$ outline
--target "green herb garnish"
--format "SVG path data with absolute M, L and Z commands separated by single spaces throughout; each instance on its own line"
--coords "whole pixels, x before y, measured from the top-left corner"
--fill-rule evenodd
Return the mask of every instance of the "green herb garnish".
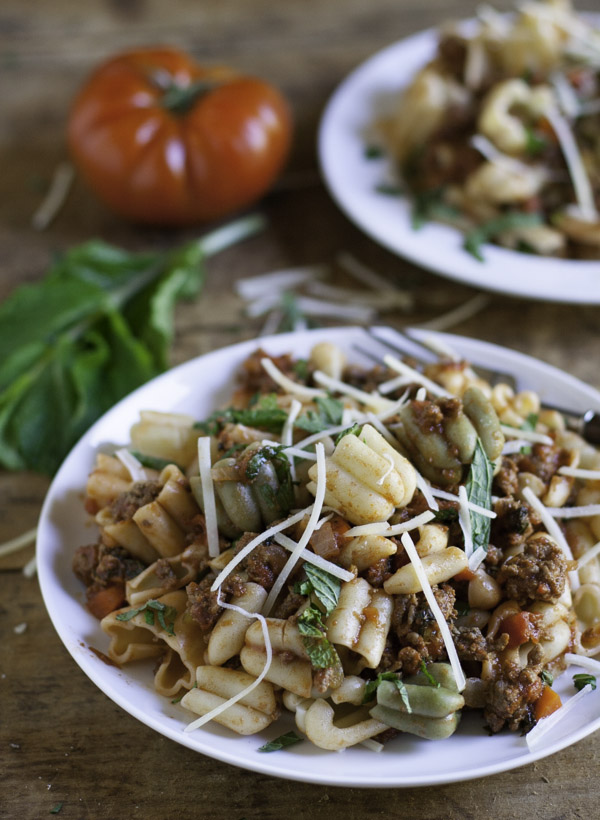
M 412 709 L 409 702 L 408 693 L 405 685 L 399 677 L 394 672 L 382 672 L 375 679 L 367 681 L 363 698 L 363 704 L 370 702 L 373 698 L 380 684 L 384 681 L 388 681 L 394 684 L 400 695 L 404 706 L 408 714 L 412 714 Z
M 303 738 L 297 735 L 293 730 L 282 735 L 258 748 L 258 752 L 271 752 L 278 751 L 296 744 L 302 742 Z
M 177 467 L 183 472 L 185 471 L 183 467 L 172 460 L 162 458 L 145 454 L 135 450 L 131 450 L 130 453 L 144 467 L 156 470 L 160 472 L 166 467 L 170 465 L 173 465 Z
M 427 223 L 436 219 L 453 221 L 457 219 L 460 215 L 458 210 L 444 201 L 444 188 L 438 188 L 417 193 L 414 197 L 412 213 L 411 218 L 413 230 L 419 230 Z
M 56 804 L 50 809 L 49 813 L 52 814 L 59 814 L 62 808 L 63 804 L 62 802 Z
M 216 411 L 203 421 L 195 422 L 194 428 L 199 429 L 207 435 L 217 436 L 227 423 L 236 423 L 265 430 L 274 433 L 280 433 L 287 418 L 287 412 L 278 405 L 277 393 L 269 393 L 260 395 L 251 405 L 244 409 L 228 408 Z
M 328 397 L 315 397 L 315 403 L 318 408 L 316 412 L 311 410 L 297 418 L 295 422 L 295 427 L 305 430 L 310 433 L 318 433 L 332 426 L 340 425 L 342 420 L 344 406 L 342 402 L 334 398 Z
M 313 667 L 318 669 L 341 666 L 339 657 L 332 643 L 327 639 L 321 611 L 315 605 L 311 604 L 302 612 L 297 622 L 299 631 L 303 638 L 304 645 Z
M 309 365 L 307 359 L 299 359 L 295 361 L 293 366 L 294 372 L 298 379 L 302 382 L 306 382 L 308 378 L 309 372 Z
M 441 523 L 446 523 L 456 521 L 458 518 L 458 510 L 452 506 L 447 508 L 433 511 L 434 515 L 434 520 Z
M 294 492 L 289 459 L 284 455 L 282 446 L 272 446 L 268 445 L 259 449 L 247 462 L 245 473 L 246 478 L 251 481 L 258 479 L 261 468 L 267 461 L 273 466 L 279 486 L 276 491 L 268 484 L 259 484 L 258 489 L 269 504 L 278 508 L 285 515 L 294 504 Z
M 151 599 L 138 608 L 131 609 L 117 614 L 115 619 L 127 622 L 140 613 L 144 612 L 145 622 L 151 626 L 155 626 L 155 615 L 161 628 L 170 635 L 174 635 L 174 622 L 177 615 L 177 610 L 173 607 L 168 606 L 157 600 Z
M 548 686 L 553 686 L 554 678 L 552 674 L 546 670 L 543 670 L 540 675 L 542 682 Z
M 431 673 L 430 673 L 424 660 L 422 658 L 421 663 L 421 671 L 427 680 L 428 684 L 436 688 L 440 688 L 441 686 L 440 682 L 435 679 Z
M 364 157 L 367 159 L 377 159 L 383 157 L 385 154 L 384 150 L 380 146 L 372 144 L 365 146 L 364 153 Z
M 573 676 L 573 681 L 575 688 L 579 691 L 585 687 L 586 685 L 590 684 L 593 690 L 597 689 L 596 677 L 588 673 L 578 673 Z
M 479 438 L 478 437 L 466 485 L 465 484 L 468 500 L 473 503 L 486 509 L 491 509 L 491 492 L 493 476 L 493 465 L 487 455 Z M 471 522 L 473 545 L 473 551 L 482 546 L 487 553 L 491 526 L 491 519 L 475 511 L 470 509 L 469 513 Z
M 201 290 L 205 279 L 204 258 L 258 231 L 263 225 L 262 218 L 248 217 L 177 249 L 158 253 L 131 253 L 98 240 L 90 241 L 66 251 L 51 266 L 45 277 L 35 284 L 20 286 L 0 306 L 0 467 L 12 470 L 31 470 L 53 475 L 71 447 L 97 418 L 128 393 L 167 368 L 173 332 L 173 311 L 177 300 L 194 298 Z
M 341 439 L 348 435 L 360 436 L 362 428 L 358 423 L 353 423 L 351 426 L 339 433 L 334 442 L 336 447 Z
M 540 213 L 528 213 L 517 211 L 510 211 L 504 214 L 478 226 L 467 233 L 464 240 L 463 247 L 479 261 L 485 261 L 482 250 L 482 246 L 502 233 L 506 231 L 536 226 L 543 223 L 543 219 Z
M 537 156 L 544 151 L 548 144 L 547 139 L 539 134 L 533 129 L 530 127 L 526 127 L 526 152 L 529 156 L 533 157 Z
M 298 593 L 305 595 L 313 595 L 321 603 L 324 608 L 326 616 L 330 614 L 336 607 L 339 597 L 341 587 L 341 583 L 339 579 L 324 570 L 309 563 L 304 563 L 304 569 L 307 576 L 307 580 L 297 584 L 295 588 Z

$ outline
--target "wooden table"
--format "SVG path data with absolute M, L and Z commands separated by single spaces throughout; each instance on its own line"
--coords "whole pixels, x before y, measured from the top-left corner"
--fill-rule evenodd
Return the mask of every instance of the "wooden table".
M 64 129 L 69 102 L 88 71 L 100 59 L 121 48 L 157 42 L 176 43 L 204 60 L 228 62 L 277 82 L 291 99 L 296 119 L 296 142 L 288 170 L 279 187 L 262 204 L 270 226 L 260 236 L 211 260 L 207 286 L 200 300 L 178 307 L 172 362 L 177 363 L 203 352 L 255 335 L 261 322 L 246 320 L 230 287 L 237 277 L 308 263 L 331 262 L 339 250 L 347 250 L 378 271 L 415 290 L 417 308 L 407 319 L 417 323 L 463 302 L 476 292 L 422 271 L 377 247 L 341 215 L 318 180 L 315 146 L 316 126 L 325 102 L 339 81 L 364 58 L 393 40 L 450 17 L 469 16 L 474 6 L 464 0 L 288 0 L 276 4 L 267 0 L 169 0 L 90 0 L 84 3 L 50 0 L 33 6 L 14 0 L 4 0 L 0 12 L 1 153 L 0 198 L 0 298 L 19 284 L 39 279 L 54 252 L 96 236 L 131 249 L 172 246 L 195 233 L 132 229 L 102 208 L 78 181 L 58 218 L 45 233 L 32 230 L 31 218 L 58 162 L 65 158 Z M 182 817 L 240 818 L 342 818 L 387 817 L 509 820 L 533 815 L 551 820 L 598 817 L 600 735 L 596 734 L 547 760 L 487 779 L 429 789 L 377 791 L 321 787 L 280 780 L 231 767 L 192 752 L 152 732 L 113 704 L 80 671 L 60 642 L 45 612 L 36 579 L 24 577 L 20 569 L 32 555 L 31 548 L 0 562 L 0 818 L 39 819 L 60 806 L 59 817 L 163 820 Z M 597 369 L 598 310 L 493 296 L 487 308 L 453 330 L 531 353 L 600 387 Z M 48 481 L 37 475 L 0 473 L 0 542 L 35 526 Z M 402 325 L 408 317 L 391 314 L 386 321 Z M 17 635 L 15 626 L 25 623 L 26 631 Z

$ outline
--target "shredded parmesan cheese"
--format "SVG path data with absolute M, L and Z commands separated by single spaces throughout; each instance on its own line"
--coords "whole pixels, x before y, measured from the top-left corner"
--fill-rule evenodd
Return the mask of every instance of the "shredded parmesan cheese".
M 554 130 L 570 174 L 578 205 L 584 218 L 594 222 L 598 217 L 594 199 L 593 189 L 573 133 L 567 121 L 556 108 L 550 108 L 546 113 L 546 118 Z
M 466 503 L 469 509 L 480 514 L 492 519 L 497 517 L 497 514 L 493 511 L 468 500 Z M 446 491 L 435 488 L 430 488 L 432 495 L 442 499 L 452 501 L 457 503 L 461 503 L 460 497 Z
M 485 559 L 487 554 L 485 548 L 480 546 L 472 553 L 468 560 L 468 566 L 471 571 L 476 572 Z
M 211 591 L 216 591 L 233 569 L 247 557 L 254 548 L 276 534 L 288 528 L 301 520 L 313 510 L 314 504 L 297 512 L 285 520 L 274 525 L 255 537 L 236 555 L 231 559 L 214 581 L 211 587 Z
M 587 517 L 600 515 L 600 504 L 590 504 L 590 505 L 567 507 L 547 507 L 545 508 L 550 515 L 556 518 L 568 518 Z
M 302 408 L 302 404 L 296 398 L 292 398 L 288 415 L 282 429 L 281 438 L 281 442 L 284 447 L 291 447 L 293 440 L 293 432 L 294 424 Z M 290 464 L 290 470 L 292 481 L 296 482 L 296 472 L 294 458 L 294 454 L 287 451 L 286 455 Z
M 316 447 L 317 461 L 317 476 L 315 501 L 306 528 L 292 553 L 281 571 L 268 595 L 263 608 L 263 613 L 269 613 L 286 581 L 300 558 L 301 554 L 311 538 L 320 517 L 326 490 L 326 471 L 325 452 L 322 443 L 318 443 Z
M 595 470 L 578 468 L 566 466 L 561 466 L 557 472 L 562 475 L 588 480 L 600 480 L 600 470 Z
M 32 528 L 26 532 L 7 541 L 0 545 L 0 557 L 2 557 L 18 551 L 35 542 L 37 534 L 37 528 Z
M 376 291 L 388 290 L 390 286 L 390 281 L 373 270 L 358 260 L 348 252 L 338 253 L 337 260 L 338 264 L 342 267 L 353 277 L 359 282 Z
M 405 522 L 394 524 L 389 526 L 388 530 L 381 534 L 387 537 L 398 535 L 402 533 L 406 533 L 419 527 L 431 521 L 435 516 L 432 511 L 426 511 Z
M 426 400 L 427 396 L 427 391 L 425 387 L 420 387 L 417 392 L 415 398 L 416 401 L 418 401 L 422 402 Z
M 203 503 L 206 526 L 207 540 L 209 556 L 213 558 L 218 556 L 220 552 L 218 527 L 214 486 L 211 473 L 211 463 L 210 436 L 198 438 L 198 454 Z
M 583 566 L 587 564 L 597 557 L 600 553 L 600 541 L 588 550 L 581 556 L 577 560 L 577 569 L 579 569 Z
M 594 659 L 589 657 L 567 652 L 563 657 L 566 664 L 579 666 L 600 677 L 600 661 Z
M 470 557 L 473 552 L 472 530 L 468 499 L 466 489 L 463 484 L 459 488 L 459 509 L 458 513 L 459 517 L 459 523 L 463 533 L 464 539 L 464 548 L 466 556 Z
M 541 443 L 551 445 L 554 443 L 553 439 L 549 436 L 532 430 L 525 430 L 508 426 L 510 425 L 500 424 L 500 429 L 506 437 L 521 439 L 530 442 Z
M 345 582 L 351 581 L 355 577 L 353 573 L 325 559 L 305 548 L 299 556 L 302 560 L 315 566 L 323 570 Z M 281 533 L 277 533 L 274 537 L 274 541 L 292 553 L 297 547 L 298 542 Z
M 344 533 L 344 537 L 352 538 L 364 535 L 381 535 L 389 529 L 389 524 L 386 520 L 381 522 L 374 522 L 353 527 L 348 530 Z
M 359 402 L 380 411 L 389 410 L 392 404 L 396 404 L 384 398 L 377 393 L 368 393 L 331 377 L 320 371 L 316 371 L 313 375 L 314 381 L 326 387 L 333 392 L 338 392 L 349 396 L 355 399 Z
M 433 491 L 426 479 L 416 470 L 416 480 L 417 486 L 423 495 L 426 501 L 428 506 L 431 510 L 438 511 L 439 509 L 439 505 L 435 499 Z
M 409 534 L 405 532 L 401 537 L 402 543 L 409 557 L 433 615 L 439 627 L 453 672 L 458 691 L 463 691 L 466 685 L 466 681 L 448 625 L 438 604 L 417 551 Z
M 125 448 L 121 448 L 115 452 L 115 455 L 127 469 L 130 475 L 131 480 L 135 482 L 148 480 L 149 476 L 140 461 L 131 453 Z
M 271 665 L 273 654 L 266 619 L 259 613 L 252 613 L 238 606 L 223 601 L 220 596 L 221 591 L 220 587 L 217 596 L 217 603 L 224 608 L 240 613 L 245 617 L 256 618 L 260 622 L 265 643 L 266 655 L 266 659 L 264 668 L 255 680 L 241 691 L 207 713 L 192 722 L 185 727 L 184 732 L 191 732 L 218 716 L 228 708 L 237 702 L 241 700 L 259 685 L 266 675 Z
M 583 696 L 592 691 L 591 685 L 587 684 L 575 695 L 566 703 L 553 713 L 539 721 L 536 725 L 526 736 L 526 740 L 530 751 L 534 751 L 536 747 L 540 745 L 541 739 L 569 714 Z
M 529 446 L 531 442 L 523 439 L 514 439 L 512 440 L 506 441 L 502 448 L 502 454 L 505 455 L 512 454 L 520 452 L 523 447 Z
M 389 354 L 384 355 L 384 363 L 391 369 L 403 376 L 407 376 L 413 381 L 426 387 L 429 392 L 435 395 L 442 396 L 449 396 L 450 394 L 442 387 L 407 365 L 396 357 Z
M 384 457 L 388 460 L 389 465 L 387 469 L 377 481 L 377 483 L 379 486 L 383 485 L 384 481 L 390 474 L 394 469 L 394 461 L 392 457 L 389 453 L 383 453 Z
M 326 394 L 321 390 L 307 387 L 294 381 L 286 376 L 279 370 L 271 359 L 265 357 L 261 359 L 261 364 L 263 368 L 273 381 L 283 388 L 288 393 L 310 399 L 318 396 L 323 398 Z
M 29 579 L 35 576 L 37 569 L 37 560 L 35 554 L 27 563 L 23 568 L 22 572 L 25 577 Z

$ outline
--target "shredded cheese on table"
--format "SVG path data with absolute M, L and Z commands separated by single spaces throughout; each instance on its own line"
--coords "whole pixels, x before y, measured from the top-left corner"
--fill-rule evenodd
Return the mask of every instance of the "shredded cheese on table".
M 210 558 L 218 557 L 220 551 L 218 527 L 214 486 L 211 471 L 211 441 L 209 436 L 198 438 L 198 449 L 199 471 L 201 482 L 202 494 L 206 527 L 208 551 Z
M 24 533 L 1 544 L 0 545 L 0 557 L 2 557 L 18 551 L 35 542 L 37 535 L 37 527 L 29 530 Z
M 448 625 L 438 604 L 417 551 L 409 534 L 405 532 L 400 539 L 406 551 L 421 585 L 424 594 L 440 630 L 454 675 L 455 681 L 459 692 L 463 691 L 466 685 L 466 681 L 450 631 Z
M 287 579 L 293 570 L 312 535 L 319 520 L 324 501 L 326 489 L 326 465 L 324 447 L 319 442 L 316 446 L 317 462 L 317 476 L 315 501 L 312 508 L 308 523 L 298 543 L 282 569 L 268 595 L 262 611 L 268 615 Z
M 309 281 L 319 278 L 329 272 L 326 265 L 309 265 L 290 268 L 250 277 L 245 277 L 237 280 L 234 286 L 237 293 L 244 299 L 249 301 L 277 292 L 279 296 L 285 291 Z
M 220 598 L 220 588 L 217 595 L 217 603 L 225 609 L 231 610 L 240 613 L 245 617 L 258 619 L 260 623 L 265 643 L 266 655 L 266 659 L 264 668 L 255 680 L 245 688 L 210 711 L 192 722 L 185 727 L 184 732 L 191 732 L 205 724 L 219 715 L 231 706 L 241 700 L 259 685 L 267 674 L 272 662 L 273 653 L 266 620 L 260 613 L 252 613 L 238 606 L 226 602 Z

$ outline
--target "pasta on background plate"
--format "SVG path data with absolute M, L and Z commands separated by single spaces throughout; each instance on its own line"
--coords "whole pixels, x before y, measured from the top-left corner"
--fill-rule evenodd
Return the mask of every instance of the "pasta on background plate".
M 109 639 L 108 656 L 118 664 L 152 659 L 156 691 L 188 711 L 190 731 L 212 720 L 243 736 L 265 731 L 286 710 L 293 713 L 298 731 L 320 748 L 337 751 L 363 742 L 377 750 L 401 732 L 441 740 L 456 731 L 464 710 L 480 710 L 485 728 L 526 732 L 531 746 L 565 710 L 551 682 L 572 663 L 594 673 L 600 665 L 600 526 L 600 452 L 567 428 L 559 412 L 544 409 L 535 393 L 487 383 L 450 350 L 420 373 L 393 357 L 370 369 L 346 362 L 343 350 L 325 341 L 315 346 L 307 360 L 257 351 L 245 361 L 231 406 L 216 409 L 208 419 L 146 410 L 131 430 L 131 446 L 99 456 L 86 484 L 85 509 L 98 523 L 99 540 L 76 550 L 72 567 L 86 587 L 87 603 Z M 577 693 L 568 704 L 595 687 L 594 674 L 576 676 Z

